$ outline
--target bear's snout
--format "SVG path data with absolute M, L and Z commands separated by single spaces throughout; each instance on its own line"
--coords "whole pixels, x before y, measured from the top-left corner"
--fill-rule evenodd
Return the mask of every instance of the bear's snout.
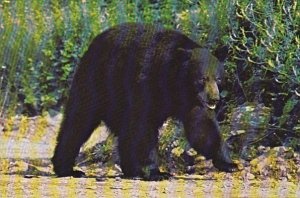
M 198 99 L 202 104 L 204 106 L 208 108 L 209 109 L 213 110 L 216 108 L 218 101 L 219 103 L 220 98 L 218 86 L 216 82 L 214 81 L 212 82 L 208 82 L 206 83 L 203 91 L 199 93 L 198 94 Z

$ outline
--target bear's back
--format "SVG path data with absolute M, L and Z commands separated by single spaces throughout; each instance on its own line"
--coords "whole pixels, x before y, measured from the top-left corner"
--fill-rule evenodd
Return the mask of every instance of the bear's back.
M 96 37 L 93 43 L 97 44 L 99 42 L 96 40 L 106 40 L 112 49 L 118 48 L 125 49 L 129 50 L 133 48 L 143 49 L 147 49 L 151 48 L 156 49 L 160 49 L 162 46 L 166 49 L 173 47 L 179 47 L 183 48 L 188 49 L 199 47 L 197 43 L 196 43 L 180 32 L 175 30 L 166 29 L 160 26 L 137 24 L 139 23 L 126 23 L 119 25 L 115 26 L 105 31 Z
M 97 52 L 98 60 L 103 60 L 103 63 L 110 64 L 110 67 L 118 67 L 119 69 L 124 66 L 135 67 L 139 70 L 143 69 L 143 67 L 152 67 L 159 66 L 171 60 L 178 62 L 176 59 L 176 51 L 178 48 L 187 49 L 192 49 L 200 46 L 183 34 L 178 31 L 166 29 L 160 26 L 146 25 L 134 23 L 127 23 L 118 25 L 111 28 L 98 35 L 93 41 L 87 53 L 86 54 Z M 94 66 L 103 66 L 101 63 Z
M 147 80 L 158 82 L 150 84 L 155 87 L 160 86 L 158 81 L 167 77 L 176 74 L 178 69 L 182 64 L 178 58 L 177 54 L 179 48 L 184 49 L 191 49 L 200 47 L 197 43 L 178 31 L 166 29 L 162 27 L 151 25 L 146 25 L 135 23 L 127 23 L 115 26 L 106 30 L 97 36 L 92 42 L 88 50 L 83 57 L 80 65 L 78 69 L 81 76 L 88 74 L 90 79 L 98 78 L 103 80 L 92 80 L 99 86 L 104 86 L 103 82 L 112 89 L 120 89 L 120 83 L 131 87 L 138 86 L 139 82 Z

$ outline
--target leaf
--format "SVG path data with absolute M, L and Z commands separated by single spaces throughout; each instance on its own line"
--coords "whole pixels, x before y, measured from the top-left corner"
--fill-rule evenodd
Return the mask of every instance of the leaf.
M 221 98 L 224 98 L 229 95 L 228 94 L 229 92 L 227 90 L 223 90 L 220 94 Z
M 269 66 L 272 66 L 270 67 L 275 68 L 274 62 L 273 62 L 270 58 L 267 62 Z
M 181 155 L 184 151 L 185 150 L 180 147 L 176 147 L 172 149 L 171 153 L 176 156 L 178 157 L 181 156 Z

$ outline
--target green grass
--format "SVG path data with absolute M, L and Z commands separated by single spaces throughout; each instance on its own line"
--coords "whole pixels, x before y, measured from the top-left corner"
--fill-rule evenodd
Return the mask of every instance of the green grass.
M 236 79 L 240 79 L 245 100 L 249 102 L 257 102 L 259 97 L 264 97 L 266 104 L 270 104 L 280 96 L 287 101 L 292 97 L 296 97 L 295 90 L 299 92 L 300 76 L 300 30 L 299 26 L 300 20 L 299 3 L 295 1 L 242 0 L 232 1 L 228 0 L 214 1 L 179 0 L 151 1 L 146 0 L 124 1 L 113 0 L 81 1 L 36 0 L 12 1 L 5 0 L 0 2 L 0 97 L 0 115 L 20 113 L 31 115 L 35 115 L 50 109 L 59 110 L 66 99 L 75 67 L 78 65 L 80 58 L 87 48 L 92 39 L 103 30 L 115 25 L 125 22 L 136 22 L 158 24 L 181 31 L 204 46 L 213 49 L 219 46 L 226 45 L 230 47 L 230 56 L 226 64 L 227 80 L 224 90 L 229 92 L 227 100 L 234 103 L 236 97 L 232 92 Z M 258 83 L 258 89 L 253 91 L 253 85 L 260 81 L 269 83 Z M 276 89 L 271 88 L 276 84 Z

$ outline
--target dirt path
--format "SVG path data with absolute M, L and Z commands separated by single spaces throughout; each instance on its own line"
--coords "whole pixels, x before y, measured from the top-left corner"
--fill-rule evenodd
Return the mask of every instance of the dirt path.
M 36 178 L 25 178 L 21 175 L 16 174 L 12 175 L 1 175 L 0 186 L 0 197 L 106 197 L 191 197 L 289 197 L 300 197 L 300 188 L 295 184 L 283 181 L 279 182 L 270 180 L 262 181 L 256 181 L 242 182 L 237 179 L 227 179 L 222 181 L 210 180 L 204 180 L 196 176 L 177 178 L 171 180 L 159 182 L 149 182 L 134 180 L 129 180 L 110 178 L 102 182 L 98 182 L 93 178 L 85 178 L 81 179 L 69 178 L 59 178 L 40 176 Z
M 13 197 L 106 197 L 157 197 L 161 198 L 166 197 L 196 197 L 281 197 L 300 197 L 300 184 L 296 182 L 290 182 L 283 180 L 266 179 L 261 181 L 254 179 L 247 179 L 236 176 L 232 174 L 226 174 L 217 172 L 207 176 L 194 175 L 186 176 L 178 176 L 166 181 L 154 182 L 149 182 L 137 180 L 127 180 L 116 177 L 107 178 L 103 181 L 97 181 L 95 177 L 83 178 L 56 178 L 53 173 L 50 159 L 52 155 L 55 142 L 55 135 L 52 134 L 58 129 L 55 127 L 57 123 L 49 123 L 43 132 L 37 137 L 34 133 L 37 129 L 27 131 L 25 136 L 21 137 L 10 133 L 10 135 L 3 133 L 0 134 L 0 198 Z
M 263 180 L 265 181 L 249 180 L 246 181 L 235 177 L 230 174 L 225 174 L 222 180 L 207 179 L 203 176 L 198 176 L 194 175 L 190 176 L 176 177 L 168 181 L 154 182 L 148 182 L 136 180 L 125 180 L 118 177 L 112 178 L 107 178 L 103 181 L 97 182 L 95 177 L 78 179 L 76 178 L 57 178 L 53 175 L 52 166 L 49 159 L 52 149 L 50 145 L 38 143 L 31 143 L 25 140 L 12 140 L 6 141 L 1 138 L 0 144 L 0 148 L 5 154 L 1 153 L 2 159 L 0 159 L 0 197 L 82 197 L 157 197 L 161 198 L 166 197 L 261 197 L 300 197 L 300 184 L 285 181 Z M 40 152 L 26 152 L 29 150 L 34 150 L 37 148 L 44 150 Z

